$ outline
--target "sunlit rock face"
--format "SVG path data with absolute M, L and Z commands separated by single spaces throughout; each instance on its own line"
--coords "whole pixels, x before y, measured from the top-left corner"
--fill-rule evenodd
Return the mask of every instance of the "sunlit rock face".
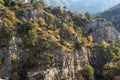
M 56 53 L 56 57 L 59 61 L 57 61 L 56 62 L 55 57 L 53 57 L 51 65 L 48 66 L 47 63 L 46 65 L 44 59 L 42 62 L 42 59 L 45 55 L 41 53 L 41 54 L 38 55 L 42 58 L 38 59 L 38 63 L 40 64 L 35 65 L 37 66 L 27 72 L 28 74 L 28 79 L 31 80 L 38 80 L 36 79 L 43 80 L 60 80 L 64 79 L 73 80 L 77 77 L 78 80 L 83 76 L 78 76 L 75 74 L 80 74 L 79 71 L 82 70 L 82 69 L 84 65 L 89 63 L 87 53 L 87 49 L 83 47 L 84 48 L 79 49 L 81 50 L 76 50 L 76 51 L 70 54 L 71 53 L 67 53 L 64 49 L 59 49 L 56 51 L 55 49 Z M 59 53 L 64 53 L 60 55 L 60 54 L 58 56 L 58 52 Z M 53 51 L 54 53 L 54 49 L 52 49 Z
M 113 41 L 118 42 L 120 39 L 120 34 L 115 28 L 112 24 L 104 19 L 100 18 L 98 18 L 94 20 L 86 26 L 85 34 L 90 35 L 92 35 L 94 40 L 94 42 L 102 42 L 104 40 L 108 42 Z

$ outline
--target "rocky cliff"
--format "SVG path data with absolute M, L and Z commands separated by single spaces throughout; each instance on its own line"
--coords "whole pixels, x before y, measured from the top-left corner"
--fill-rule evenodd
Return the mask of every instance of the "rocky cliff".
M 120 4 L 117 5 L 107 10 L 100 14 L 100 16 L 106 19 L 107 20 L 112 22 L 113 24 L 114 25 L 115 25 L 117 30 L 120 31 L 120 27 L 119 29 L 120 25 L 119 22 L 120 24 L 120 12 L 119 14 L 120 10 Z M 109 17 L 108 18 L 108 16 L 109 16 Z
M 33 4 L 15 4 L 14 6 L 8 7 L 3 6 L 5 5 L 0 5 L 0 16 L 0 53 L 0 77 L 6 80 L 103 80 L 112 79 L 116 76 L 119 76 L 119 56 L 120 50 L 119 45 L 115 44 L 120 42 L 119 41 L 119 32 L 117 32 L 115 28 L 110 23 L 103 19 L 93 19 L 92 22 L 81 14 L 77 14 L 69 11 L 67 11 L 59 7 L 46 7 L 42 5 L 39 3 L 35 3 Z M 111 63 L 112 64 L 116 64 L 115 66 L 107 65 Z M 108 73 L 108 71 L 112 71 L 112 73 Z M 100 54 L 100 53 L 104 53 L 105 54 Z M 105 75 L 108 75 L 109 74 L 109 76 L 109 77 Z
M 85 29 L 85 34 L 90 35 L 94 36 L 93 37 L 94 42 L 102 42 L 103 40 L 108 41 L 106 42 L 113 41 L 118 42 L 120 39 L 120 34 L 115 28 L 112 24 L 112 23 L 109 22 L 104 19 L 100 18 L 96 18 L 96 19 L 91 22 L 92 23 L 87 24 L 86 28 Z

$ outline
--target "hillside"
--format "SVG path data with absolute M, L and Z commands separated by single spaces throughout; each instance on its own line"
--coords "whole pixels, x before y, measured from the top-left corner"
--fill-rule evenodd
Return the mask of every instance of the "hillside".
M 109 21 L 110 21 L 116 26 L 117 30 L 119 30 L 120 32 L 120 4 L 116 5 L 115 7 L 113 7 L 106 11 L 101 14 L 101 18 L 102 17 L 108 20 Z
M 24 3 L 13 2 L 7 5 L 0 4 L 0 78 L 7 80 L 115 80 L 119 79 L 120 73 L 120 34 L 111 23 L 106 20 L 102 18 L 98 18 L 92 19 L 90 13 L 82 14 L 77 14 L 59 7 L 47 6 L 41 2 L 29 3 Z

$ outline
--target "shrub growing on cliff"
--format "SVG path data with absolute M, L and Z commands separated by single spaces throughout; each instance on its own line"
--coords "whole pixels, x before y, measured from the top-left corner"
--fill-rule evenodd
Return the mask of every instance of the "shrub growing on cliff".
M 28 67 L 31 68 L 36 65 L 36 59 L 32 58 L 34 59 L 28 59 Z
M 60 41 L 61 45 L 66 46 L 65 40 L 61 39 Z
M 13 31 L 8 27 L 4 27 L 4 25 L 1 29 L 0 36 L 0 47 L 1 45 L 4 46 L 8 45 L 8 41 L 13 37 Z
M 45 6 L 44 0 L 39 0 L 39 3 L 43 6 Z
M 20 30 L 19 28 L 20 33 L 26 34 L 30 31 L 29 30 L 35 29 L 35 27 L 33 23 L 31 22 L 27 22 L 26 24 L 20 27 Z
M 45 12 L 45 13 L 49 20 L 54 20 L 54 15 L 50 13 Z
M 94 68 L 93 70 L 92 66 L 88 65 L 85 65 L 83 68 L 83 74 L 88 80 L 92 79 L 91 78 L 94 74 Z
M 79 36 L 80 37 L 82 37 L 82 33 L 83 33 L 82 29 L 78 27 L 75 27 L 75 29 L 77 33 Z
M 41 47 L 46 49 L 50 48 L 50 43 L 46 42 L 42 42 L 41 45 Z
M 36 3 L 33 5 L 36 9 L 43 8 L 45 5 L 43 0 L 40 0 L 40 1 Z
M 117 69 L 119 69 L 120 71 L 120 61 L 118 61 L 117 64 Z
M 17 55 L 14 53 L 12 53 L 11 56 L 12 63 L 17 63 L 19 59 Z
M 38 35 L 36 29 L 32 30 L 29 30 L 27 34 L 27 36 L 24 36 L 25 42 L 29 45 L 35 45 L 35 44 L 37 40 Z
M 13 72 L 12 79 L 10 80 L 21 80 L 19 75 L 18 72 Z
M 37 30 L 32 22 L 27 22 L 25 25 L 21 26 L 19 30 L 22 36 L 22 38 L 23 42 L 24 42 L 29 45 L 35 45 L 36 42 L 38 37 Z
M 6 6 L 10 6 L 10 4 L 12 0 L 4 0 L 4 5 Z
M 92 15 L 88 12 L 85 13 L 86 18 L 90 21 L 92 20 Z
M 54 59 L 54 55 L 50 53 L 45 53 L 44 58 L 45 63 L 47 64 L 51 64 L 52 62 L 53 57 Z
M 46 23 L 44 19 L 43 18 L 39 18 L 38 21 L 39 26 L 42 27 L 46 26 Z
M 13 34 L 12 30 L 10 28 L 6 27 L 2 27 L 1 32 L 3 36 L 3 38 L 7 39 L 8 40 L 12 38 Z
M 33 5 L 34 7 L 34 8 L 38 9 L 42 8 L 42 5 L 39 3 L 37 3 Z

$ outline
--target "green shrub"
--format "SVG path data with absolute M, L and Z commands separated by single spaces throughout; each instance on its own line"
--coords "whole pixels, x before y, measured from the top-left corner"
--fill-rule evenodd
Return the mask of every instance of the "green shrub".
M 0 36 L 0 45 L 4 46 L 8 45 L 8 42 L 13 36 L 14 35 L 12 30 L 10 29 L 12 28 L 6 27 L 3 26 L 1 29 Z
M 92 20 L 92 15 L 88 12 L 85 13 L 86 18 L 90 21 Z
M 80 37 L 82 37 L 82 33 L 83 33 L 82 29 L 78 27 L 75 27 L 75 29 L 77 33 Z
M 35 28 L 35 27 L 33 23 L 32 22 L 28 22 L 19 28 L 19 32 L 23 34 L 27 34 L 29 31 L 30 30 L 36 29 Z
M 3 38 L 8 39 L 6 40 L 10 40 L 13 36 L 13 33 L 11 29 L 7 27 L 5 27 L 3 26 L 1 30 L 1 32 L 3 36 Z
M 54 20 L 54 15 L 50 13 L 45 12 L 46 16 L 48 16 L 49 21 L 50 20 Z
M 109 46 L 105 48 L 103 47 L 102 51 L 103 49 L 103 61 L 106 63 L 111 61 L 115 59 L 116 57 L 116 53 L 115 49 L 111 46 Z
M 45 6 L 44 0 L 39 0 L 39 3 L 43 6 Z
M 19 59 L 17 55 L 14 53 L 12 53 L 11 56 L 12 63 L 17 63 Z
M 89 79 L 90 80 L 90 79 L 94 74 L 94 69 L 91 67 L 93 66 L 87 65 L 86 64 L 83 68 L 83 75 Z
M 120 75 L 120 62 L 119 60 L 116 64 L 116 74 L 119 75 Z
M 10 3 L 13 1 L 11 0 L 4 0 L 4 5 L 6 6 L 10 6 Z
M 19 10 L 20 7 L 17 5 L 15 5 L 14 8 L 15 10 Z
M 34 59 L 28 59 L 28 67 L 30 68 L 36 65 L 36 60 Z
M 51 64 L 52 59 L 54 56 L 52 54 L 48 53 L 46 53 L 44 57 L 45 61 L 47 64 Z
M 24 39 L 25 42 L 29 45 L 35 45 L 35 44 L 37 41 L 38 35 L 36 29 L 32 30 L 29 30 L 27 34 L 28 35 L 25 35 L 23 39 Z
M 74 26 L 74 22 L 72 21 L 70 21 L 69 24 L 69 26 L 73 27 Z
M 61 39 L 60 41 L 61 45 L 66 46 L 65 40 Z
M 115 53 L 116 55 L 120 55 L 120 48 L 119 47 L 115 47 Z
M 21 10 L 19 10 L 17 14 L 20 16 L 27 16 L 27 11 L 23 9 Z
M 42 44 L 41 42 L 41 46 L 46 49 L 50 48 L 50 44 L 47 42 L 43 42 Z
M 103 68 L 106 70 L 110 69 L 110 65 L 109 64 L 105 64 Z
M 119 69 L 120 71 L 120 61 L 118 61 L 117 64 L 117 69 Z
M 35 3 L 33 6 L 35 7 L 33 8 L 40 9 L 38 8 L 43 8 L 44 5 L 40 2 Z
M 27 22 L 25 25 L 21 26 L 19 30 L 22 37 L 23 42 L 27 44 L 28 45 L 33 45 L 31 46 L 35 45 L 36 41 L 37 42 L 38 35 L 37 30 L 32 22 Z

